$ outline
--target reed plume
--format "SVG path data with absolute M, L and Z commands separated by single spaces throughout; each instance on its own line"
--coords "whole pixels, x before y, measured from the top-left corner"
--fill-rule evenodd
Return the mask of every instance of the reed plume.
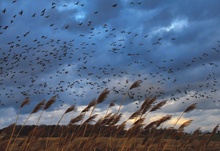
M 145 118 L 142 118 L 138 119 L 138 120 L 134 122 L 132 126 L 141 125 L 142 125 L 143 121 L 144 123 Z
M 129 90 L 127 91 L 123 97 L 123 98 L 121 102 L 117 113 L 119 113 L 121 109 L 123 103 L 125 99 L 128 94 L 128 91 L 132 89 L 139 87 L 142 81 L 143 80 L 139 80 L 135 81 L 130 87 Z
M 32 138 L 36 129 L 36 128 L 41 117 L 44 110 L 43 109 L 40 115 L 34 128 L 32 131 L 32 132 L 28 138 L 26 138 L 26 139 L 22 146 L 21 147 L 22 149 L 25 144 L 25 149 L 23 150 L 28 150 L 31 142 L 32 140 Z M 31 113 L 32 114 L 37 112 L 42 108 L 46 105 L 45 104 L 46 100 L 42 100 L 41 102 L 37 104 Z M 27 142 L 29 138 L 29 143 L 27 143 Z
M 149 129 L 157 127 L 155 126 L 158 125 L 158 121 L 154 121 L 150 123 L 144 127 L 145 130 L 149 130 Z
M 165 122 L 171 119 L 172 117 L 172 115 L 167 115 L 165 116 L 164 116 L 158 120 L 156 127 L 158 127 Z
M 19 131 L 16 136 L 14 140 L 10 149 L 11 151 L 13 149 L 14 143 L 17 138 L 19 135 L 24 126 L 32 114 L 36 113 L 37 112 L 44 106 L 45 102 L 45 100 L 42 100 L 42 101 L 38 103 L 29 115 L 26 119 Z M 25 101 L 25 103 L 22 103 L 22 107 L 28 103 L 30 101 Z
M 83 124 L 88 124 L 94 121 L 94 120 L 98 115 L 99 114 L 95 114 L 91 116 L 86 120 L 85 120 Z
M 41 108 L 43 108 L 45 104 L 45 100 L 42 101 L 36 105 L 34 109 L 32 110 L 31 114 L 38 112 Z
M 103 102 L 107 97 L 107 96 L 110 92 L 107 88 L 106 89 L 102 91 L 102 92 L 99 96 L 97 100 L 97 104 L 99 104 Z
M 5 150 L 7 151 L 9 146 L 11 142 L 11 140 L 14 134 L 15 128 L 17 124 L 18 119 L 20 114 L 21 109 L 26 105 L 28 105 L 30 102 L 30 100 L 28 96 L 27 98 L 24 98 L 26 99 L 22 102 L 18 111 L 18 114 L 17 115 L 15 124 L 13 126 L 12 133 L 11 134 L 8 142 Z
M 97 103 L 96 99 L 93 99 L 81 112 L 81 113 L 86 112 L 88 112 L 92 106 L 93 106 Z
M 95 124 L 97 126 L 109 125 L 111 117 L 112 117 L 112 113 L 110 113 L 108 114 L 103 117 L 101 117 L 100 120 L 99 118 Z
M 102 103 L 107 97 L 107 96 L 110 92 L 107 88 L 106 89 L 102 91 L 97 100 L 96 99 L 94 106 L 93 104 L 93 108 L 90 114 L 91 117 L 96 107 L 96 105 Z
M 139 117 L 137 116 L 140 116 L 142 112 L 141 110 L 138 110 L 136 111 L 131 115 L 130 116 L 128 119 L 135 119 Z
M 56 95 L 54 96 L 52 96 L 46 103 L 47 104 L 43 103 L 39 104 L 39 106 L 44 105 L 43 110 L 42 110 L 40 115 L 34 128 L 31 134 L 29 144 L 26 145 L 26 149 L 24 150 L 28 150 L 29 148 L 29 146 L 32 142 L 33 137 L 37 127 L 38 127 L 38 124 L 42 116 L 43 112 L 49 108 L 49 106 L 50 108 L 52 104 L 55 103 L 56 99 Z M 45 102 L 45 100 L 41 101 L 43 102 L 44 101 Z M 37 106 L 36 107 L 37 109 Z
M 147 98 L 146 98 L 144 102 L 141 106 L 140 111 L 141 109 L 141 114 L 140 118 L 150 109 L 152 105 L 156 100 L 157 97 L 156 96 L 151 99 Z M 144 116 L 146 117 L 148 113 Z
M 165 101 L 162 101 L 155 105 L 150 111 L 151 112 L 155 111 L 159 109 L 167 103 L 167 100 L 163 100 Z
M 195 109 L 197 104 L 198 103 L 194 103 L 192 104 L 184 110 L 184 114 L 185 113 L 189 112 Z
M 136 81 L 130 86 L 129 90 L 133 89 L 134 88 L 139 87 L 142 82 L 142 80 L 138 80 Z
M 76 110 L 75 105 L 70 106 L 67 110 L 66 110 L 64 114 L 68 113 L 75 110 L 75 108 Z
M 86 124 L 83 134 L 83 136 L 84 136 L 89 122 L 85 122 L 91 118 L 92 119 L 98 115 L 94 116 L 92 115 L 96 107 L 96 105 L 102 103 L 107 97 L 107 95 L 111 92 L 106 88 L 107 89 L 103 90 L 96 101 L 95 100 L 93 104 L 92 102 L 92 106 L 88 106 L 89 108 L 93 106 L 93 108 L 90 114 L 88 119 L 83 123 Z
M 115 104 L 116 100 L 114 100 L 110 102 L 109 107 L 115 106 Z
M 182 111 L 182 113 L 175 123 L 173 127 L 174 128 L 179 121 L 183 115 L 183 114 L 191 111 L 195 109 L 197 104 L 198 103 L 194 103 L 192 104 L 185 109 L 183 113 Z
M 184 131 L 184 128 L 191 124 L 191 122 L 194 120 L 189 120 L 181 124 L 179 128 L 178 127 L 178 131 Z
M 29 104 L 30 102 L 30 101 L 29 97 L 25 99 L 20 106 L 20 108 L 23 108 L 24 106 Z
M 80 121 L 84 118 L 85 114 L 79 114 L 78 116 L 70 120 L 69 124 L 74 124 Z
M 56 95 L 54 96 L 53 96 L 49 99 L 45 105 L 43 110 L 47 110 L 49 107 L 50 109 L 50 107 L 54 102 L 55 104 L 56 99 Z
M 112 126 L 118 123 L 120 120 L 122 116 L 122 113 L 118 114 L 117 113 L 113 115 L 112 118 L 113 121 L 112 122 L 111 124 Z M 113 120 L 113 119 L 114 119 L 115 120 Z

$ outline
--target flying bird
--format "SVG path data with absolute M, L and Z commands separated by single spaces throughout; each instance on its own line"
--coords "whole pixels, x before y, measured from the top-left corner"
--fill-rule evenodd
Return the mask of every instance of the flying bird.
M 35 13 L 31 16 L 34 17 L 36 16 L 36 13 Z
M 22 9 L 19 13 L 19 15 L 22 15 L 23 14 L 23 10 Z
M 2 10 L 2 14 L 3 12 L 5 15 L 6 11 L 6 8 Z
M 117 4 L 113 4 L 112 7 L 117 7 Z

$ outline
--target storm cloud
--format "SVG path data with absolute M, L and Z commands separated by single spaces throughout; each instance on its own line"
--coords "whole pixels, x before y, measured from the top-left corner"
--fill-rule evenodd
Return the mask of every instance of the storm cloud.
M 97 98 L 106 87 L 111 91 L 107 100 L 98 106 L 97 113 L 102 113 L 108 106 L 110 101 L 115 100 L 118 105 L 133 83 L 138 80 L 142 80 L 141 86 L 129 92 L 129 97 L 126 97 L 122 110 L 128 114 L 134 112 L 145 98 L 157 96 L 158 101 L 168 100 L 168 104 L 157 114 L 152 115 L 152 119 L 162 114 L 172 114 L 177 116 L 188 106 L 193 103 L 197 103 L 197 109 L 185 117 L 194 120 L 193 126 L 190 130 L 203 126 L 203 130 L 209 130 L 218 124 L 220 99 L 219 98 L 219 79 L 220 75 L 219 64 L 219 49 L 220 45 L 219 32 L 220 16 L 218 7 L 220 3 L 218 0 L 208 1 L 162 1 L 158 0 L 150 1 L 132 1 L 124 0 L 105 1 L 101 0 L 87 1 L 52 0 L 24 1 L 19 0 L 15 1 L 1 0 L 0 5 L 0 104 L 0 128 L 7 126 L 15 121 L 17 111 L 24 98 L 30 97 L 31 104 L 24 108 L 21 113 L 20 121 L 24 120 L 27 114 L 31 112 L 35 105 L 44 99 L 48 100 L 51 96 L 58 95 L 56 103 L 48 111 L 48 116 L 54 114 L 56 120 L 59 116 L 54 111 L 65 111 L 65 107 L 76 104 L 79 109 L 88 104 L 92 99 Z M 201 118 L 209 118 L 206 124 Z

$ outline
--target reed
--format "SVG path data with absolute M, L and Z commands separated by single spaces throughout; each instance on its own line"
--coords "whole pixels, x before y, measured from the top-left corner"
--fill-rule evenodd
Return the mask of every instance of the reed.
M 177 124 L 183 115 L 184 114 L 193 110 L 196 108 L 197 103 L 194 103 L 192 104 L 185 109 L 179 117 L 175 123 L 173 127 L 174 128 Z
M 18 113 L 16 119 L 16 121 L 13 127 L 13 129 L 8 142 L 5 150 L 7 151 L 12 139 L 13 135 L 14 135 L 15 127 L 17 124 L 21 109 L 26 105 L 30 103 L 30 99 L 28 98 L 26 98 L 21 104 L 19 108 Z
M 200 129 L 195 130 L 191 135 L 184 135 L 185 128 L 189 126 L 194 121 L 190 119 L 184 122 L 176 130 L 175 128 L 182 116 L 196 108 L 196 103 L 192 104 L 185 109 L 171 128 L 172 129 L 163 128 L 164 123 L 172 119 L 172 115 L 166 115 L 162 116 L 156 120 L 149 122 L 148 114 L 159 110 L 166 105 L 167 100 L 160 101 L 156 104 L 157 97 L 150 98 L 146 98 L 141 105 L 140 108 L 135 111 L 124 121 L 122 121 L 123 113 L 120 113 L 120 108 L 122 107 L 123 101 L 121 101 L 119 108 L 116 113 L 110 112 L 111 107 L 115 106 L 116 101 L 111 101 L 106 110 L 105 114 L 98 118 L 99 114 L 95 112 L 97 105 L 103 103 L 107 98 L 110 92 L 108 89 L 104 89 L 99 95 L 98 99 L 94 99 L 77 115 L 71 118 L 68 125 L 58 127 L 66 114 L 76 110 L 76 106 L 73 105 L 66 109 L 59 119 L 56 125 L 55 125 L 52 130 L 50 125 L 51 132 L 48 131 L 47 127 L 43 127 L 39 126 L 39 122 L 44 112 L 52 106 L 55 102 L 56 96 L 51 97 L 47 102 L 44 100 L 38 103 L 34 108 L 18 131 L 15 136 L 16 125 L 21 109 L 31 101 L 28 98 L 20 105 L 15 123 L 4 130 L 1 134 L 8 133 L 9 135 L 8 141 L 0 142 L 1 150 L 18 150 L 22 151 L 43 150 L 81 150 L 118 150 L 122 151 L 131 150 L 150 150 L 154 151 L 177 150 L 204 150 L 211 146 L 212 140 L 218 130 L 219 124 L 213 129 L 212 133 L 200 141 L 198 140 Z M 32 130 L 31 129 L 26 138 L 18 139 L 19 135 L 26 124 L 31 115 L 41 110 L 42 110 Z M 132 90 L 140 85 L 141 81 L 136 81 L 129 89 L 128 91 Z M 46 130 L 48 134 L 43 139 L 42 134 Z M 129 128 L 127 124 L 132 120 L 133 120 Z M 85 116 L 88 112 L 89 116 Z M 176 144 L 173 145 L 174 140 Z M 179 140 L 175 140 L 177 137 Z
M 34 128 L 29 139 L 29 143 L 25 145 L 25 149 L 23 150 L 29 150 L 30 145 L 32 142 L 32 140 L 34 136 L 34 134 L 38 126 L 38 124 L 41 118 L 44 111 L 51 107 L 51 105 L 55 103 L 56 99 L 57 96 L 55 96 L 57 95 L 53 96 L 48 100 L 44 106 L 42 111 L 41 112 L 39 117 L 38 118 L 37 123 L 36 123 Z M 43 100 L 44 102 L 47 100 Z
M 117 113 L 119 113 L 123 104 L 125 100 L 127 95 L 128 95 L 130 89 L 131 90 L 135 88 L 139 87 L 142 81 L 140 80 L 138 80 L 136 81 L 131 85 L 129 89 L 125 94 L 123 97 L 122 101 L 121 102 Z
M 27 122 L 28 120 L 31 116 L 33 114 L 39 111 L 43 106 L 45 102 L 45 100 L 44 100 L 40 102 L 39 102 L 32 111 L 27 118 L 20 129 L 15 138 L 10 149 L 11 151 L 14 145 L 14 143 L 19 135 L 24 126 Z M 28 103 L 22 103 L 21 105 L 22 107 L 26 104 Z

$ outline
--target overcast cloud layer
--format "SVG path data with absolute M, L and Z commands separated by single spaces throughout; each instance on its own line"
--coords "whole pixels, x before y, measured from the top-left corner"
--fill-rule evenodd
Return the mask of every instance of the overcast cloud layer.
M 185 115 L 183 119 L 192 119 L 193 121 L 188 130 L 194 130 L 200 126 L 204 130 L 212 130 L 219 122 L 220 110 L 219 79 L 220 75 L 219 64 L 220 52 L 219 54 L 220 40 L 219 35 L 220 15 L 219 11 L 220 1 L 216 0 L 208 1 L 204 0 L 196 1 L 187 0 L 181 1 L 169 1 L 149 0 L 143 1 L 121 0 L 95 0 L 91 1 L 53 0 L 36 0 L 28 1 L 16 0 L 12 1 L 6 0 L 0 0 L 0 115 L 0 129 L 15 122 L 17 112 L 20 105 L 28 96 L 32 100 L 30 104 L 21 110 L 20 125 L 37 104 L 44 99 L 48 100 L 51 96 L 58 95 L 57 101 L 47 112 L 41 122 L 48 124 L 52 116 L 55 122 L 70 105 L 77 104 L 78 112 L 106 88 L 111 91 L 105 102 L 97 106 L 97 113 L 104 113 L 108 106 L 110 101 L 115 100 L 118 105 L 131 85 L 137 80 L 142 80 L 141 86 L 129 92 L 129 96 L 124 103 L 123 112 L 128 115 L 135 111 L 140 104 L 145 98 L 157 96 L 157 102 L 168 99 L 168 104 L 155 114 L 148 115 L 153 120 L 167 114 L 172 114 L 174 118 L 179 116 L 184 109 L 193 103 L 197 103 L 197 109 Z M 28 124 L 33 124 L 38 116 L 34 115 Z M 117 106 L 111 110 L 117 112 Z M 170 124 L 175 123 L 170 120 Z

